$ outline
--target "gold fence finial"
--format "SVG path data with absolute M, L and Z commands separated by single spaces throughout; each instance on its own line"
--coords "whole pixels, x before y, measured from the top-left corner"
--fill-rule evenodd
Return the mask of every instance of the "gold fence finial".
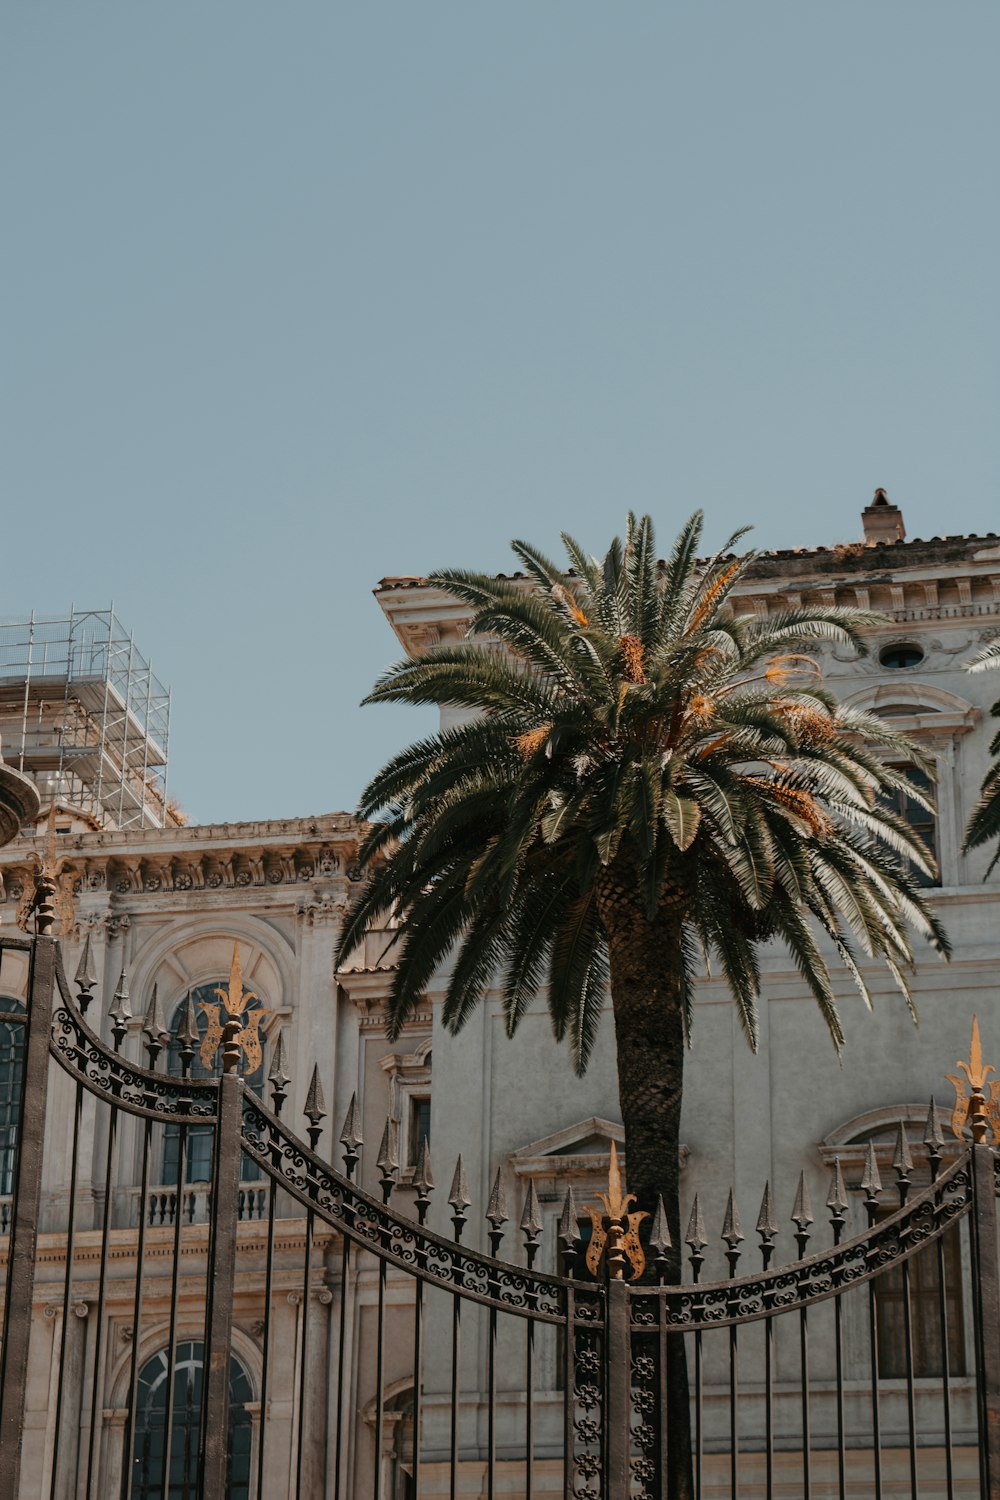
M 253 1074 L 259 1068 L 263 1056 L 259 1027 L 261 1021 L 269 1012 L 260 1007 L 246 1014 L 251 1001 L 259 999 L 257 993 L 244 988 L 239 945 L 235 943 L 228 982 L 225 988 L 217 987 L 214 992 L 222 1003 L 221 1007 L 215 1004 L 200 1002 L 200 1008 L 208 1020 L 208 1028 L 200 1050 L 201 1060 L 206 1069 L 211 1069 L 221 1045 L 224 1073 L 237 1072 L 241 1053 L 245 1056 L 247 1074 Z
M 640 1277 L 645 1267 L 645 1256 L 639 1237 L 639 1226 L 649 1213 L 628 1211 L 636 1200 L 633 1194 L 624 1192 L 616 1144 L 612 1141 L 607 1193 L 599 1194 L 604 1209 L 587 1207 L 593 1226 L 593 1231 L 586 1257 L 587 1268 L 596 1276 L 605 1253 L 610 1276 L 614 1280 L 623 1279 L 626 1261 L 631 1266 L 633 1279 Z
M 958 1059 L 956 1066 L 964 1076 L 949 1074 L 945 1075 L 955 1088 L 956 1100 L 952 1115 L 951 1128 L 956 1138 L 963 1139 L 966 1127 L 971 1127 L 974 1143 L 981 1144 L 986 1143 L 988 1134 L 991 1130 L 994 1142 L 1000 1141 L 1000 1078 L 989 1084 L 989 1099 L 986 1094 L 987 1078 L 997 1071 L 992 1064 L 984 1064 L 978 1018 L 975 1014 L 973 1019 L 968 1061 Z

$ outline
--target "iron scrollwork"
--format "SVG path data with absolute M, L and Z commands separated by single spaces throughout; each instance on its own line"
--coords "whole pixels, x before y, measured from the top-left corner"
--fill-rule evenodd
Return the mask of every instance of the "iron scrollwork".
M 92 1093 L 135 1115 L 157 1119 L 169 1118 L 182 1123 L 208 1123 L 217 1116 L 218 1083 L 214 1080 L 196 1081 L 155 1073 L 131 1063 L 108 1049 L 98 1035 L 90 1029 L 71 1001 L 60 956 L 55 970 L 61 1001 L 53 1008 L 49 1051 L 62 1067 Z
M 277 1183 L 329 1225 L 380 1258 L 432 1284 L 460 1292 L 462 1296 L 503 1311 L 554 1324 L 565 1323 L 564 1279 L 533 1272 L 477 1253 L 418 1226 L 412 1219 L 399 1217 L 326 1164 L 290 1132 L 256 1097 L 245 1091 L 243 1109 L 243 1148 Z M 580 1318 L 590 1323 L 590 1310 Z
M 949 1170 L 895 1214 L 839 1247 L 764 1274 L 723 1282 L 653 1288 L 636 1286 L 631 1297 L 631 1323 L 637 1332 L 648 1331 L 657 1321 L 656 1301 L 661 1302 L 667 1325 L 674 1332 L 746 1323 L 834 1297 L 853 1285 L 862 1284 L 883 1273 L 889 1265 L 904 1261 L 944 1233 L 950 1225 L 971 1211 L 972 1185 L 969 1158 L 966 1154 Z

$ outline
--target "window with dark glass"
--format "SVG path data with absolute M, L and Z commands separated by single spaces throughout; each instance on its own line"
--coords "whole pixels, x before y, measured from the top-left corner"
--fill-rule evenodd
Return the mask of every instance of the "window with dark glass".
M 210 1125 L 188 1127 L 186 1135 L 184 1180 L 188 1184 L 210 1182 L 212 1174 L 213 1130 Z M 227 988 L 228 979 L 201 985 L 192 991 L 191 996 L 202 1042 L 208 1033 L 208 1018 L 201 1005 L 219 1006 L 218 990 Z M 176 1183 L 180 1149 L 180 1130 L 176 1123 L 168 1122 L 164 1129 L 163 1184 Z M 179 1076 L 182 1071 L 177 1031 L 182 1026 L 187 1000 L 178 1005 L 170 1024 L 171 1040 L 167 1054 L 167 1068 L 170 1075 Z M 202 1060 L 199 1043 L 190 1071 L 191 1078 L 208 1078 L 220 1076 L 222 1072 L 221 1045 L 216 1051 L 209 1066 Z M 262 1047 L 262 1061 L 252 1074 L 243 1073 L 244 1081 L 261 1098 L 263 1093 L 266 1063 Z M 251 1158 L 243 1156 L 241 1173 L 243 1180 L 255 1181 L 262 1175 L 259 1165 Z M 260 1007 L 261 1001 L 256 997 L 249 1000 L 245 1015 Z
M 12 1196 L 16 1162 L 22 1090 L 22 1080 L 25 1038 L 23 1025 L 3 1021 L 0 1025 L 0 1197 Z M 9 1014 L 24 1014 L 24 1009 L 21 1003 L 11 998 L 0 996 L 0 1011 Z M 0 1206 L 0 1229 L 5 1229 L 3 1210 Z
M 408 1143 L 409 1149 L 410 1165 L 415 1166 L 419 1156 L 421 1145 L 425 1138 L 430 1145 L 431 1127 L 431 1101 L 429 1096 L 415 1096 L 411 1099 Z
M 905 820 L 926 846 L 936 861 L 939 860 L 936 817 L 934 813 L 922 806 L 904 791 L 899 790 L 886 794 L 885 802 Z M 895 767 L 920 791 L 930 794 L 932 790 L 931 782 L 926 773 L 912 763 L 907 763 Z M 914 867 L 912 872 L 919 885 L 926 886 L 940 885 L 940 877 L 933 879 Z
M 170 1439 L 169 1482 L 164 1488 L 167 1457 L 166 1428 L 170 1367 L 168 1350 L 161 1350 L 143 1365 L 138 1378 L 134 1455 L 131 1480 L 131 1500 L 195 1500 L 199 1491 L 198 1465 L 204 1353 L 202 1342 L 179 1342 L 173 1368 L 173 1416 Z M 250 1500 L 252 1426 L 248 1405 L 253 1398 L 249 1380 L 240 1362 L 231 1356 L 229 1370 L 229 1431 L 226 1500 Z
M 879 655 L 879 661 L 882 666 L 892 670 L 905 670 L 919 665 L 924 659 L 925 654 L 922 648 L 914 643 L 894 643 L 883 648 Z

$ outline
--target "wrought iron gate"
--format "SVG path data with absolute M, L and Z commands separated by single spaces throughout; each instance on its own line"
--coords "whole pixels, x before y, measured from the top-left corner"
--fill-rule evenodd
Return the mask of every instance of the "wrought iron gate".
M 270 1071 L 270 1107 L 239 1077 L 239 1018 L 229 1017 L 221 1078 L 191 1078 L 196 1039 L 189 1023 L 172 1041 L 151 1011 L 145 1028 L 146 1068 L 121 1056 L 130 1013 L 125 985 L 109 1005 L 110 1047 L 86 1019 L 95 980 L 84 957 L 72 998 L 57 943 L 47 935 L 0 942 L 0 973 L 15 968 L 24 1004 L 0 1017 L 20 1038 L 21 1101 L 0 1241 L 5 1268 L 0 1399 L 0 1496 L 120 1500 L 279 1500 L 544 1495 L 609 1500 L 667 1497 L 672 1438 L 666 1415 L 669 1352 L 684 1343 L 690 1373 L 693 1495 L 870 1495 L 1000 1497 L 1000 1345 L 995 1154 L 988 1144 L 982 1079 L 972 1078 L 971 1143 L 949 1161 L 932 1110 L 925 1143 L 931 1181 L 917 1191 L 910 1145 L 900 1125 L 891 1191 L 883 1187 L 871 1144 L 860 1184 L 846 1183 L 838 1163 L 827 1202 L 832 1245 L 809 1255 L 813 1213 L 802 1185 L 793 1213 L 798 1258 L 772 1267 L 778 1225 L 769 1189 L 757 1223 L 762 1269 L 740 1276 L 743 1233 L 731 1199 L 723 1229 L 728 1279 L 701 1282 L 708 1239 L 696 1199 L 686 1234 L 690 1282 L 667 1284 L 670 1243 L 661 1214 L 639 1240 L 613 1185 L 593 1232 L 608 1245 L 597 1275 L 597 1242 L 585 1247 L 571 1193 L 559 1229 L 563 1276 L 534 1269 L 544 1223 L 531 1188 L 520 1221 L 525 1264 L 500 1259 L 509 1214 L 499 1181 L 486 1211 L 490 1255 L 462 1244 L 472 1204 L 460 1161 L 450 1188 L 451 1239 L 425 1226 L 434 1186 L 426 1150 L 413 1173 L 416 1219 L 392 1210 L 400 1169 L 394 1121 L 388 1121 L 377 1158 L 381 1201 L 355 1183 L 363 1143 L 353 1102 L 342 1132 L 343 1172 L 320 1157 L 324 1103 L 311 1093 L 307 1145 L 280 1119 L 289 1081 L 279 1045 Z M 273 1388 L 273 1312 L 278 1291 L 276 1240 L 293 1221 L 301 1240 L 295 1391 Z M 62 1130 L 71 1145 L 71 1190 L 57 1225 L 42 1222 L 45 1143 Z M 52 1350 L 44 1434 L 26 1424 L 26 1396 L 46 1338 Z M 105 1180 L 92 1205 L 79 1202 L 77 1171 L 83 1139 L 103 1147 Z M 970 1373 L 953 1368 L 956 1279 L 969 1290 Z M 212 1139 L 210 1179 L 201 1198 L 187 1184 L 186 1153 L 207 1129 Z M 161 1352 L 147 1359 L 153 1270 L 169 1291 Z M 154 1184 L 154 1140 L 168 1128 L 176 1139 L 174 1183 Z M 348 1294 L 365 1293 L 372 1337 L 352 1341 Z M 141 1184 L 137 1200 L 118 1190 L 121 1151 L 135 1150 Z M 64 1263 L 61 1286 L 39 1307 L 39 1264 Z M 850 1192 L 862 1194 L 869 1228 L 845 1239 Z M 931 1320 L 940 1366 L 931 1374 L 914 1356 Z M 251 1336 L 260 1350 L 255 1400 L 239 1356 Z M 890 1348 L 886 1308 L 895 1309 L 892 1375 L 878 1367 Z M 832 1350 L 832 1379 L 812 1377 L 819 1350 Z M 405 1453 L 392 1453 L 389 1419 L 409 1432 Z M 397 1403 L 401 1359 L 410 1373 L 406 1408 Z M 178 1050 L 178 1075 L 160 1068 L 168 1043 Z M 86 1302 L 88 1335 L 76 1337 L 72 1320 Z M 918 1301 L 912 1279 L 921 1265 L 931 1276 Z M 128 1334 L 124 1355 L 113 1342 L 113 1326 Z M 358 1369 L 371 1371 L 367 1397 Z M 261 1313 L 247 1332 L 248 1307 Z

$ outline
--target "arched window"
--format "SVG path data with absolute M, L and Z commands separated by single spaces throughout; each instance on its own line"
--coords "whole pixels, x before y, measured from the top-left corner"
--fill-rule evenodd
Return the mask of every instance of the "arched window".
M 210 1125 L 188 1127 L 186 1141 L 185 1183 L 190 1184 L 210 1182 L 212 1174 L 213 1129 Z M 227 989 L 228 979 L 202 984 L 190 992 L 202 1042 L 208 1034 L 209 1020 L 202 1005 L 220 1007 L 218 991 Z M 180 1128 L 172 1122 L 165 1126 L 162 1181 L 167 1186 L 177 1182 L 180 1146 Z M 177 1007 L 170 1023 L 171 1040 L 167 1053 L 167 1071 L 178 1077 L 182 1070 L 177 1031 L 182 1028 L 187 1003 L 185 998 Z M 218 1077 L 222 1071 L 221 1045 L 208 1067 L 202 1059 L 200 1050 L 196 1052 L 189 1075 L 194 1078 Z M 263 1054 L 263 1036 L 260 1032 L 263 1058 L 253 1073 L 243 1073 L 244 1080 L 258 1096 L 262 1096 L 266 1066 Z M 254 1181 L 260 1177 L 260 1167 L 251 1159 L 244 1156 L 241 1173 L 243 1180 Z M 256 996 L 248 1002 L 244 1018 L 261 1007 L 260 999 Z
M 204 1347 L 201 1342 L 190 1341 L 177 1344 L 174 1368 L 174 1392 L 168 1500 L 197 1500 L 199 1472 L 199 1434 L 202 1402 Z M 163 1494 L 169 1362 L 166 1348 L 149 1359 L 141 1369 L 138 1381 L 131 1500 L 161 1500 Z M 238 1359 L 230 1357 L 230 1387 L 227 1500 L 249 1500 L 250 1485 L 252 1425 L 248 1405 L 253 1398 L 250 1382 Z
M 961 1223 L 956 1221 L 945 1231 L 941 1241 L 944 1265 L 944 1296 L 942 1300 L 937 1244 L 927 1244 L 909 1260 L 913 1370 L 916 1378 L 939 1377 L 943 1371 L 943 1335 L 942 1302 L 947 1333 L 949 1375 L 964 1376 L 970 1367 L 965 1335 Z M 911 1196 L 922 1190 L 932 1181 L 927 1151 L 922 1142 L 926 1112 L 919 1106 L 904 1105 L 869 1112 L 844 1123 L 820 1144 L 820 1154 L 829 1165 L 839 1158 L 848 1188 L 859 1188 L 868 1144 L 873 1143 L 879 1172 L 885 1186 L 877 1218 L 887 1218 L 900 1207 L 892 1185 L 896 1179 L 892 1166 L 901 1120 L 907 1132 L 913 1163 Z M 886 1269 L 878 1279 L 877 1332 L 880 1379 L 903 1379 L 906 1373 L 903 1275 L 899 1265 Z M 947 1162 L 960 1147 L 953 1141 L 943 1147 Z
M 24 1025 L 2 1022 L 0 1026 L 0 1199 L 9 1199 L 13 1193 L 20 1114 L 25 1036 Z M 18 1000 L 0 995 L 0 1012 L 11 1014 L 24 1014 L 24 1008 Z M 0 1201 L 0 1233 L 9 1230 L 9 1205 Z

